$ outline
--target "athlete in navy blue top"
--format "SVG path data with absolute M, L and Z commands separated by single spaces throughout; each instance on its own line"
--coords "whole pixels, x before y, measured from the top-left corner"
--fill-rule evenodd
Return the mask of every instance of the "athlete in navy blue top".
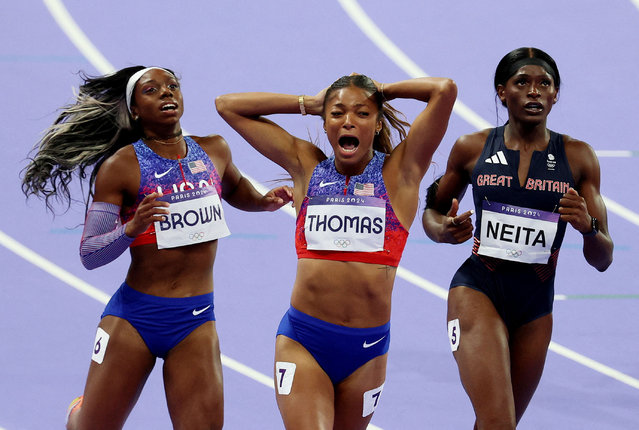
M 278 406 L 287 429 L 365 429 L 378 405 L 385 381 L 387 353 L 390 336 L 391 295 L 396 271 L 408 230 L 417 212 L 419 185 L 444 134 L 456 96 L 456 84 L 447 78 L 421 78 L 380 85 L 362 74 L 343 77 L 315 96 L 299 96 L 269 93 L 245 93 L 220 96 L 216 101 L 218 111 L 226 121 L 260 152 L 286 170 L 294 181 L 294 199 L 298 213 L 296 241 L 298 251 L 297 274 L 291 298 L 291 307 L 282 320 L 276 338 L 275 371 Z M 334 156 L 330 157 L 310 141 L 293 136 L 265 117 L 277 113 L 300 113 L 320 116 Z M 428 104 L 413 122 L 407 135 L 400 132 L 402 142 L 393 148 L 390 141 L 390 124 L 396 128 L 401 123 L 385 101 L 397 98 L 415 99 Z
M 93 268 L 108 263 L 130 248 L 131 262 L 125 281 L 111 299 L 99 323 L 84 394 L 70 405 L 67 417 L 67 429 L 93 430 L 122 428 L 158 358 L 164 358 L 163 373 L 168 408 L 174 428 L 195 429 L 221 429 L 224 421 L 221 358 L 213 308 L 213 270 L 218 238 L 228 234 L 220 205 L 220 197 L 239 209 L 252 211 L 277 209 L 292 198 L 291 190 L 281 186 L 262 197 L 232 163 L 229 146 L 220 135 L 183 137 L 180 122 L 183 112 L 183 100 L 178 79 L 170 70 L 136 66 L 123 69 L 110 75 L 85 79 L 75 104 L 66 107 L 56 122 L 45 135 L 23 181 L 25 192 L 39 195 L 69 197 L 69 171 L 76 171 L 82 178 L 86 170 L 93 169 L 89 188 L 95 187 L 85 224 L 80 253 L 86 268 Z
M 540 380 L 551 335 L 555 268 L 558 254 L 567 224 L 584 235 L 583 250 L 587 262 L 602 272 L 612 263 L 613 243 L 608 233 L 606 211 L 599 189 L 600 177 L 598 161 L 592 148 L 585 143 L 547 129 L 547 117 L 557 99 L 560 82 L 559 72 L 553 59 L 542 51 L 534 48 L 520 48 L 506 55 L 498 65 L 495 76 L 495 91 L 508 112 L 508 122 L 503 126 L 460 137 L 451 150 L 445 174 L 429 188 L 423 226 L 429 237 L 438 242 L 461 243 L 473 237 L 472 211 L 457 215 L 459 205 L 468 185 L 472 184 L 476 218 L 473 251 L 454 276 L 450 286 L 447 318 L 450 344 L 457 362 L 462 383 L 473 405 L 476 416 L 475 429 L 514 429 L 521 418 Z

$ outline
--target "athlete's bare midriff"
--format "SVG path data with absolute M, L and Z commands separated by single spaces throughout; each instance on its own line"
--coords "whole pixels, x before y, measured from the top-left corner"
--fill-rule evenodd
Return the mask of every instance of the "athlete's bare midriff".
M 131 263 L 126 280 L 127 284 L 142 293 L 165 297 L 187 297 L 205 294 L 213 291 L 213 280 L 212 271 L 217 248 L 217 240 L 199 244 L 165 249 L 158 249 L 156 244 L 141 245 L 131 248 Z
M 319 319 L 335 324 L 358 328 L 373 327 L 385 324 L 390 320 L 391 306 L 391 297 L 396 270 L 396 267 L 358 262 L 349 262 L 315 259 L 299 259 L 296 278 L 291 299 L 291 305 L 298 310 Z

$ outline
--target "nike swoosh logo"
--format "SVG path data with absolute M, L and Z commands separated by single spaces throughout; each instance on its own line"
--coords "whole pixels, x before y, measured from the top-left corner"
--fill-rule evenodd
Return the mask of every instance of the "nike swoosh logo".
M 210 305 L 209 305 L 204 308 L 199 310 L 195 309 L 193 310 L 192 314 L 195 316 L 197 316 L 204 312 L 212 306 Z
M 174 166 L 173 166 L 166 171 L 160 174 L 159 175 L 156 171 L 154 174 L 155 178 L 157 178 L 157 179 L 161 178 L 167 174 L 172 170 Z
M 320 188 L 331 185 L 335 184 L 339 181 L 327 182 L 321 181 L 319 185 Z
M 367 343 L 367 341 L 364 341 L 363 346 L 363 348 L 369 348 L 375 345 L 383 340 L 386 336 L 386 335 L 381 338 L 371 343 Z

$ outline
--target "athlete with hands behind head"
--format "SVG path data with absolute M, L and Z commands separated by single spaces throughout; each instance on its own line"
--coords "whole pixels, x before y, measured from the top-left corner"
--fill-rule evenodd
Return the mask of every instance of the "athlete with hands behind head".
M 352 74 L 341 78 L 315 96 L 299 96 L 269 93 L 245 93 L 220 96 L 216 101 L 219 114 L 259 152 L 285 169 L 293 179 L 297 214 L 296 245 L 298 260 L 290 307 L 280 324 L 276 341 L 275 366 L 276 398 L 286 429 L 364 429 L 370 421 L 384 386 L 390 334 L 391 295 L 396 271 L 418 204 L 419 185 L 445 132 L 456 96 L 456 84 L 447 78 L 419 78 L 387 84 L 380 84 L 363 75 Z M 329 157 L 313 143 L 294 136 L 264 116 L 285 113 L 320 115 L 333 154 Z M 428 104 L 411 125 L 397 119 L 396 111 L 384 101 L 397 98 L 415 99 Z M 390 138 L 390 125 L 398 131 L 402 142 L 393 148 Z M 403 127 L 411 126 L 407 135 Z
M 220 200 L 224 199 L 234 207 L 249 211 L 275 210 L 292 200 L 292 193 L 289 187 L 279 187 L 262 197 L 233 164 L 228 144 L 218 135 L 203 137 L 183 136 L 180 122 L 184 109 L 179 80 L 169 69 L 135 66 L 96 79 L 85 77 L 75 103 L 64 108 L 55 123 L 47 130 L 23 178 L 23 192 L 44 197 L 51 210 L 50 198 L 71 199 L 68 185 L 75 173 L 83 180 L 92 168 L 89 185 L 92 202 L 88 209 L 80 250 L 82 262 L 89 270 L 110 263 L 130 247 L 131 262 L 125 281 L 107 304 L 99 325 L 84 394 L 69 405 L 67 429 L 120 429 L 134 406 L 158 356 L 164 359 L 163 374 L 168 407 L 174 429 L 220 429 L 223 425 L 223 392 L 220 350 L 214 315 L 212 271 L 217 249 L 217 239 L 229 234 Z
M 463 385 L 473 405 L 476 416 L 475 429 L 514 429 L 521 418 L 540 381 L 551 336 L 555 269 L 560 246 L 568 224 L 583 235 L 583 253 L 588 263 L 602 272 L 612 263 L 613 243 L 608 232 L 606 210 L 600 191 L 600 175 L 597 157 L 591 147 L 584 142 L 548 130 L 546 123 L 552 106 L 556 103 L 560 85 L 560 75 L 554 60 L 547 53 L 535 48 L 519 48 L 503 57 L 496 69 L 494 85 L 498 98 L 508 111 L 508 122 L 503 126 L 460 137 L 451 149 L 445 174 L 429 188 L 422 226 L 433 241 L 458 244 L 472 237 L 471 211 L 458 215 L 458 200 L 463 197 L 468 185 L 472 184 L 476 221 L 472 254 L 462 265 L 452 279 L 448 299 L 448 333 Z

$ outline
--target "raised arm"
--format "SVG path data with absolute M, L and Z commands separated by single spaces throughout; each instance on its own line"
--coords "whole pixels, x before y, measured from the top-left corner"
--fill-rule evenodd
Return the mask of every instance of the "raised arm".
M 260 153 L 286 170 L 295 181 L 302 177 L 307 168 L 314 165 L 326 156 L 316 146 L 305 140 L 295 137 L 273 122 L 262 116 L 274 114 L 301 114 L 303 109 L 307 114 L 321 115 L 323 99 L 322 92 L 317 96 L 299 96 L 271 93 L 234 93 L 220 96 L 216 98 L 216 108 L 221 117 Z
M 387 100 L 399 98 L 410 98 L 419 100 L 427 103 L 426 107 L 414 120 L 406 138 L 393 152 L 392 156 L 398 164 L 398 173 L 403 176 L 405 183 L 420 183 L 429 166 L 434 152 L 439 145 L 447 129 L 449 119 L 457 94 L 456 84 L 450 79 L 425 77 L 390 83 L 385 83 L 383 87 L 383 94 Z
M 565 137 L 566 153 L 577 184 L 576 190 L 571 188 L 561 199 L 559 211 L 561 219 L 569 223 L 583 235 L 583 254 L 588 263 L 600 271 L 606 270 L 612 262 L 614 245 L 609 233 L 607 223 L 607 211 L 602 197 L 600 193 L 600 170 L 598 161 L 593 149 L 586 143 Z M 593 231 L 592 226 L 593 216 L 598 220 L 598 232 Z

